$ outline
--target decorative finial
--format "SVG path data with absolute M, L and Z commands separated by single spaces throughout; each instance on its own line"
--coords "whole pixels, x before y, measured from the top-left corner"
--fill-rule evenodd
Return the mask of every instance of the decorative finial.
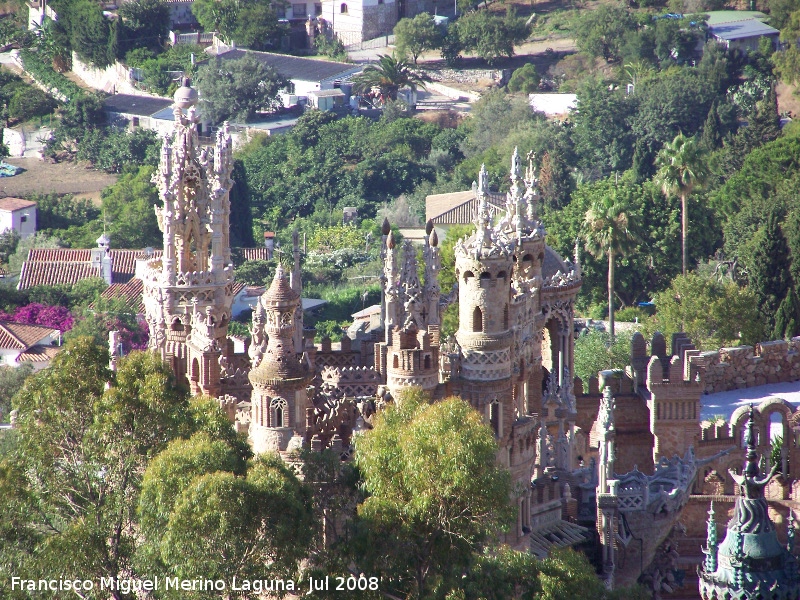
M 522 177 L 521 162 L 517 147 L 515 147 L 511 160 L 511 170 L 510 172 L 512 181 L 518 180 Z
M 434 247 L 438 246 L 438 235 L 435 229 L 433 229 L 430 234 L 429 239 L 430 246 Z
M 487 195 L 489 192 L 488 174 L 484 162 L 481 166 L 479 174 L 477 191 L 479 195 Z
M 426 235 L 430 235 L 434 227 L 432 220 L 433 219 L 429 219 L 426 223 Z
M 385 217 L 382 224 L 381 231 L 382 231 L 382 235 L 387 236 L 391 233 L 391 229 L 389 221 L 387 217 Z

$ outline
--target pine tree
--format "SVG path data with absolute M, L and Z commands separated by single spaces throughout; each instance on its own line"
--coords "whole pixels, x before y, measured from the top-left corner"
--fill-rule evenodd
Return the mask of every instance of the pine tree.
M 748 266 L 748 271 L 750 284 L 758 299 L 758 306 L 765 332 L 772 333 L 776 330 L 776 317 L 782 303 L 792 288 L 789 247 L 780 225 L 780 213 L 774 209 L 769 215 L 765 224 L 754 237 L 750 244 L 752 250 Z M 790 311 L 788 307 L 782 319 L 785 326 L 789 325 L 786 319 Z
M 772 339 L 782 339 L 794 337 L 800 330 L 800 303 L 794 289 L 790 288 L 786 296 L 780 305 L 777 313 L 775 327 L 772 334 Z

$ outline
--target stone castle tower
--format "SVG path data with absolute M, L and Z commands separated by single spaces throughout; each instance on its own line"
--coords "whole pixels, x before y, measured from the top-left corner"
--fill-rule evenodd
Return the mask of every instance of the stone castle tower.
M 314 372 L 307 358 L 300 354 L 301 348 L 296 347 L 297 313 L 301 303 L 300 295 L 292 286 L 279 263 L 271 286 L 260 298 L 253 314 L 252 341 L 250 351 L 252 369 L 249 374 L 253 389 L 251 398 L 250 441 L 256 453 L 271 451 L 279 452 L 300 448 L 305 443 L 306 421 L 306 412 L 312 405 L 306 389 L 314 376 Z
M 438 280 L 440 261 L 437 233 L 429 221 L 423 249 L 423 256 L 425 263 L 425 279 L 424 284 L 419 280 L 416 250 L 409 240 L 405 242 L 403 249 L 403 267 L 398 269 L 398 254 L 390 231 L 385 234 L 383 293 L 385 299 L 384 314 L 385 342 L 376 345 L 376 369 L 385 376 L 387 388 L 394 397 L 403 389 L 412 386 L 419 387 L 433 397 L 440 385 L 439 370 L 439 302 L 440 290 Z
M 233 299 L 233 272 L 229 242 L 231 173 L 233 164 L 231 139 L 226 127 L 219 131 L 214 146 L 200 148 L 198 136 L 197 93 L 186 79 L 174 96 L 174 131 L 163 143 L 159 167 L 153 178 L 164 206 L 155 208 L 159 226 L 163 234 L 163 255 L 147 262 L 143 276 L 145 312 L 150 331 L 150 348 L 158 352 L 171 366 L 179 380 L 188 381 L 192 392 L 218 397 L 221 393 L 221 372 L 228 353 L 227 333 Z

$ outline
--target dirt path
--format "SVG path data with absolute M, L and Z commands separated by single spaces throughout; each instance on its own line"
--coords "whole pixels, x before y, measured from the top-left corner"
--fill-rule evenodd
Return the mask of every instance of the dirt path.
M 93 195 L 117 181 L 117 176 L 79 166 L 74 163 L 50 163 L 34 158 L 7 158 L 6 162 L 26 169 L 23 173 L 10 178 L 0 178 L 0 197 L 9 196 L 19 197 L 36 193 L 79 194 Z
M 787 112 L 794 118 L 800 116 L 800 97 L 794 94 L 796 87 L 792 85 L 788 85 L 784 83 L 779 83 L 776 89 L 779 111 L 781 113 Z

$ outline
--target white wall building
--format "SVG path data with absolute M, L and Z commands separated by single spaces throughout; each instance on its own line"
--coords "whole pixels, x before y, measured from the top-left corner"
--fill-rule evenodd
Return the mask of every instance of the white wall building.
M 0 199 L 0 234 L 12 229 L 18 232 L 23 239 L 35 234 L 36 230 L 36 207 L 38 203 L 18 198 L 9 197 Z

